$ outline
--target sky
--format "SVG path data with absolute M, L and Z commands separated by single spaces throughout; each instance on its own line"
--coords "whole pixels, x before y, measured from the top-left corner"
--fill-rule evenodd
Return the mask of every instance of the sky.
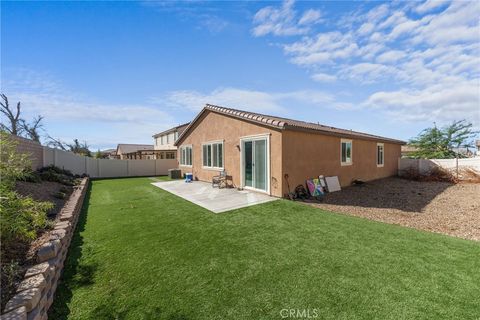
M 193 119 L 206 103 L 307 121 L 405 140 L 411 138 L 434 123 L 441 126 L 463 118 L 480 128 L 480 1 L 429 1 L 358 2 L 339 1 L 305 2 L 285 1 L 281 2 L 135 1 L 93 2 L 71 1 L 1 2 L 1 91 L 8 96 L 11 104 L 21 101 L 23 115 L 28 120 L 39 114 L 45 117 L 45 134 L 67 141 L 77 138 L 88 143 L 93 150 L 114 147 L 119 143 L 153 143 L 153 134 Z

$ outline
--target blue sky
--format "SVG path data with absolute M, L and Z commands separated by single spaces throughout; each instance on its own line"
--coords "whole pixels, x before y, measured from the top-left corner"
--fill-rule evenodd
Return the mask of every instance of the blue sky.
M 434 122 L 441 125 L 459 119 L 466 119 L 480 126 L 480 1 L 436 1 L 421 2 L 206 2 L 153 2 L 1 2 L 1 70 L 2 90 L 12 102 L 21 101 L 26 119 L 38 114 L 44 115 L 46 131 L 52 136 L 66 140 L 77 138 L 87 141 L 94 149 L 112 147 L 119 143 L 152 143 L 152 134 L 192 119 L 205 103 L 209 103 L 314 122 L 407 140 Z

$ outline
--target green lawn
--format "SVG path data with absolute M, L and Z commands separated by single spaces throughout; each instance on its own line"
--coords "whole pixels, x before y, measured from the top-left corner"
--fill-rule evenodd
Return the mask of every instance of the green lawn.
M 216 215 L 151 185 L 152 180 L 144 178 L 93 180 L 65 266 L 65 273 L 49 315 L 54 319 L 281 319 L 281 309 L 307 309 L 320 319 L 478 319 L 480 312 L 480 247 L 478 243 L 327 212 L 292 202 L 281 200 Z

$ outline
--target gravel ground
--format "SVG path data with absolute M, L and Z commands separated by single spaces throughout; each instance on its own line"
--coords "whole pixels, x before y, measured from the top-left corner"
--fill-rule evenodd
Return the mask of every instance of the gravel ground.
M 363 185 L 349 187 L 337 192 L 326 195 L 323 203 L 310 203 L 310 205 L 334 212 L 338 212 L 369 219 L 434 232 L 441 233 L 466 239 L 480 241 L 480 184 L 453 184 L 442 182 L 424 182 L 414 181 L 397 178 L 388 178 L 367 183 Z

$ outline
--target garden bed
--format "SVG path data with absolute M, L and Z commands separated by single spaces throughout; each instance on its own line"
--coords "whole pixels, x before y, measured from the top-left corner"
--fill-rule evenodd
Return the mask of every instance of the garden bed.
M 10 242 L 9 245 L 2 244 L 1 259 L 1 310 L 4 310 L 6 302 L 15 295 L 18 286 L 22 280 L 27 269 L 31 266 L 36 263 L 36 252 L 43 244 L 49 240 L 49 230 L 52 230 L 55 224 L 59 219 L 59 214 L 65 205 L 73 191 L 75 183 L 79 183 L 80 180 L 76 179 L 71 173 L 58 168 L 50 167 L 45 167 L 36 172 L 30 172 L 22 178 L 29 181 L 15 181 L 14 190 L 20 197 L 30 198 L 36 201 L 47 202 L 51 203 L 52 207 L 46 212 L 47 218 L 46 222 L 42 227 L 38 227 L 33 234 L 33 238 L 16 239 Z M 7 223 L 14 223 L 16 222 L 10 221 Z M 34 203 L 31 208 L 35 207 Z
M 52 181 L 42 181 L 37 183 L 24 181 L 17 181 L 16 183 L 15 190 L 20 194 L 24 196 L 29 196 L 38 201 L 48 201 L 53 203 L 54 207 L 48 212 L 48 216 L 53 219 L 55 218 L 69 197 L 73 190 L 73 186 L 64 185 L 58 182 Z
M 42 319 L 46 318 L 49 307 L 52 304 L 58 281 L 63 270 L 63 264 L 67 254 L 73 232 L 74 231 L 86 192 L 88 184 L 88 178 L 84 178 L 81 183 L 77 186 L 62 208 L 58 212 L 56 218 L 52 224 L 52 230 L 43 233 L 41 237 L 37 239 L 33 242 L 28 250 L 30 259 L 26 260 L 22 266 L 22 279 L 20 283 L 15 283 L 16 287 L 11 287 L 9 293 L 12 294 L 12 288 L 14 293 L 13 297 L 2 296 L 2 302 L 6 305 L 1 307 L 6 313 L 2 317 L 18 319 Z

